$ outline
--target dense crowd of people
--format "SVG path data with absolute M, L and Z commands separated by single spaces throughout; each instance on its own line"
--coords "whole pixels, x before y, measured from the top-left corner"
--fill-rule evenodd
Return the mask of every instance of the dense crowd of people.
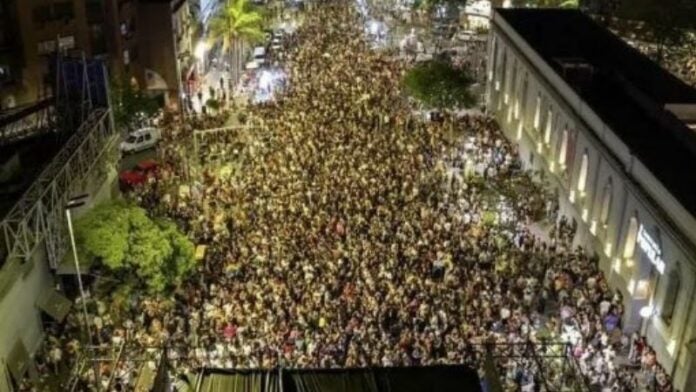
M 192 177 L 189 139 L 191 130 L 225 122 L 211 117 L 171 129 L 159 149 L 165 167 L 158 178 L 133 194 L 152 214 L 172 217 L 197 243 L 207 246 L 206 258 L 195 275 L 166 298 L 135 291 L 120 305 L 95 297 L 88 303 L 98 344 L 115 347 L 125 342 L 143 353 L 167 345 L 169 360 L 181 374 L 202 366 L 227 368 L 412 366 L 465 363 L 480 368 L 486 349 L 509 353 L 530 346 L 536 353 L 498 362 L 506 391 L 558 391 L 572 382 L 586 382 L 603 391 L 636 391 L 639 373 L 615 367 L 616 351 L 628 346 L 658 390 L 671 391 L 669 380 L 641 339 L 628 340 L 621 331 L 622 299 L 610 289 L 594 258 L 571 246 L 574 228 L 559 218 L 550 238 L 539 238 L 528 229 L 547 204 L 542 192 L 519 167 L 515 147 L 506 140 L 493 120 L 481 115 L 440 114 L 427 121 L 415 118 L 399 87 L 405 64 L 373 49 L 363 38 L 358 15 L 352 7 L 327 5 L 309 13 L 288 54 L 289 86 L 276 101 L 249 109 L 253 123 L 241 148 L 236 137 L 216 137 L 215 148 L 244 162 L 242 169 L 224 177 L 211 165 L 203 165 Z M 64 326 L 50 334 L 40 366 L 45 374 L 64 371 L 79 351 L 80 313 L 72 312 Z M 113 376 L 113 390 L 129 390 L 134 382 L 132 368 L 105 362 L 99 365 L 102 381 Z M 85 391 L 95 382 L 95 368 L 86 365 L 79 380 Z M 555 353 L 564 359 L 550 360 L 543 372 L 537 359 Z M 563 368 L 562 361 L 571 361 L 576 365 Z M 582 377 L 571 376 L 574 368 Z

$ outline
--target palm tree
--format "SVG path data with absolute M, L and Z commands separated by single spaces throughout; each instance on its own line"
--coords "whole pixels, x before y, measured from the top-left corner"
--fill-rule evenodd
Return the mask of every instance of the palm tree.
M 234 67 L 233 74 L 234 81 L 238 80 L 242 66 L 244 48 L 246 43 L 260 41 L 264 36 L 262 25 L 263 16 L 253 8 L 247 0 L 226 0 L 225 4 L 218 9 L 210 24 L 209 36 L 209 41 L 214 42 L 221 41 L 223 53 L 227 53 L 231 48 Z

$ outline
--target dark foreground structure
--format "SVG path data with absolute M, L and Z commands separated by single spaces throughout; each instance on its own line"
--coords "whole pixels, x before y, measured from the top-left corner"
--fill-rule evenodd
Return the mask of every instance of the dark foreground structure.
M 204 375 L 195 390 L 202 392 L 228 391 L 251 392 L 392 392 L 427 392 L 431 391 L 446 392 L 482 392 L 481 385 L 477 372 L 465 366 L 439 366 L 435 367 L 347 369 L 322 369 L 251 371 L 208 369 L 204 370 Z

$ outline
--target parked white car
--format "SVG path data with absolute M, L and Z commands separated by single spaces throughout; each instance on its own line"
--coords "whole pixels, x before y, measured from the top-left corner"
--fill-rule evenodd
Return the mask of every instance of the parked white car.
M 140 129 L 129 134 L 127 138 L 120 145 L 120 150 L 123 154 L 127 154 L 145 150 L 153 147 L 157 144 L 161 137 L 161 134 L 159 129 L 152 127 Z

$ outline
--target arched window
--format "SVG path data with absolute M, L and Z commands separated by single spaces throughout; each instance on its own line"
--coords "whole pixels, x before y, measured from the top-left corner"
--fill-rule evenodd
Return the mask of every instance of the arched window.
M 501 87 L 501 83 L 505 83 L 505 80 L 507 72 L 507 52 L 503 47 L 502 49 L 502 56 L 501 69 L 499 75 L 498 81 L 496 83 L 496 90 L 498 90 L 499 91 Z
M 506 86 L 504 97 L 504 103 L 507 105 L 509 102 L 509 98 L 511 94 L 514 94 L 515 85 L 516 83 L 517 73 L 518 63 L 517 65 L 517 60 L 515 60 L 511 63 L 513 63 L 512 67 L 512 71 L 510 79 L 507 85 Z
M 520 106 L 526 109 L 526 98 L 528 91 L 528 73 L 525 74 L 522 86 L 521 93 L 518 93 L 517 101 L 515 106 L 514 115 L 515 119 L 518 120 L 520 115 Z
M 490 68 L 490 70 L 488 76 L 489 81 L 493 81 L 493 75 L 496 65 L 496 63 L 495 58 L 498 52 L 497 47 L 497 36 L 493 34 L 492 40 L 492 44 L 491 48 L 492 48 L 490 59 L 491 57 L 493 59 L 493 63 Z
M 602 201 L 600 213 L 600 223 L 604 226 L 606 226 L 608 221 L 612 202 L 613 190 L 612 178 L 610 177 L 607 182 L 604 188 Z
M 660 314 L 665 323 L 670 324 L 672 320 L 677 303 L 681 284 L 678 264 L 669 274 L 667 280 L 667 286 L 664 295 L 660 312 Z
M 587 181 L 589 165 L 589 158 L 587 150 L 583 154 L 579 173 L 578 182 L 578 191 L 583 192 L 585 191 Z
M 639 228 L 639 224 L 636 212 L 630 219 L 629 225 L 625 241 L 623 256 L 624 258 L 629 259 L 633 257 L 635 253 L 636 243 Z
M 552 128 L 553 120 L 553 108 L 551 107 L 550 106 L 547 114 L 546 123 L 544 134 L 544 138 L 543 139 L 545 144 L 547 145 L 550 143 L 551 137 Z
M 569 133 L 568 129 L 567 124 L 566 124 L 565 128 L 564 128 L 559 151 L 558 159 L 558 163 L 562 165 L 565 165 L 567 157 L 568 141 L 569 137 Z
M 538 130 L 540 125 L 541 109 L 541 93 L 537 93 L 535 110 L 534 114 L 533 123 L 534 129 Z

